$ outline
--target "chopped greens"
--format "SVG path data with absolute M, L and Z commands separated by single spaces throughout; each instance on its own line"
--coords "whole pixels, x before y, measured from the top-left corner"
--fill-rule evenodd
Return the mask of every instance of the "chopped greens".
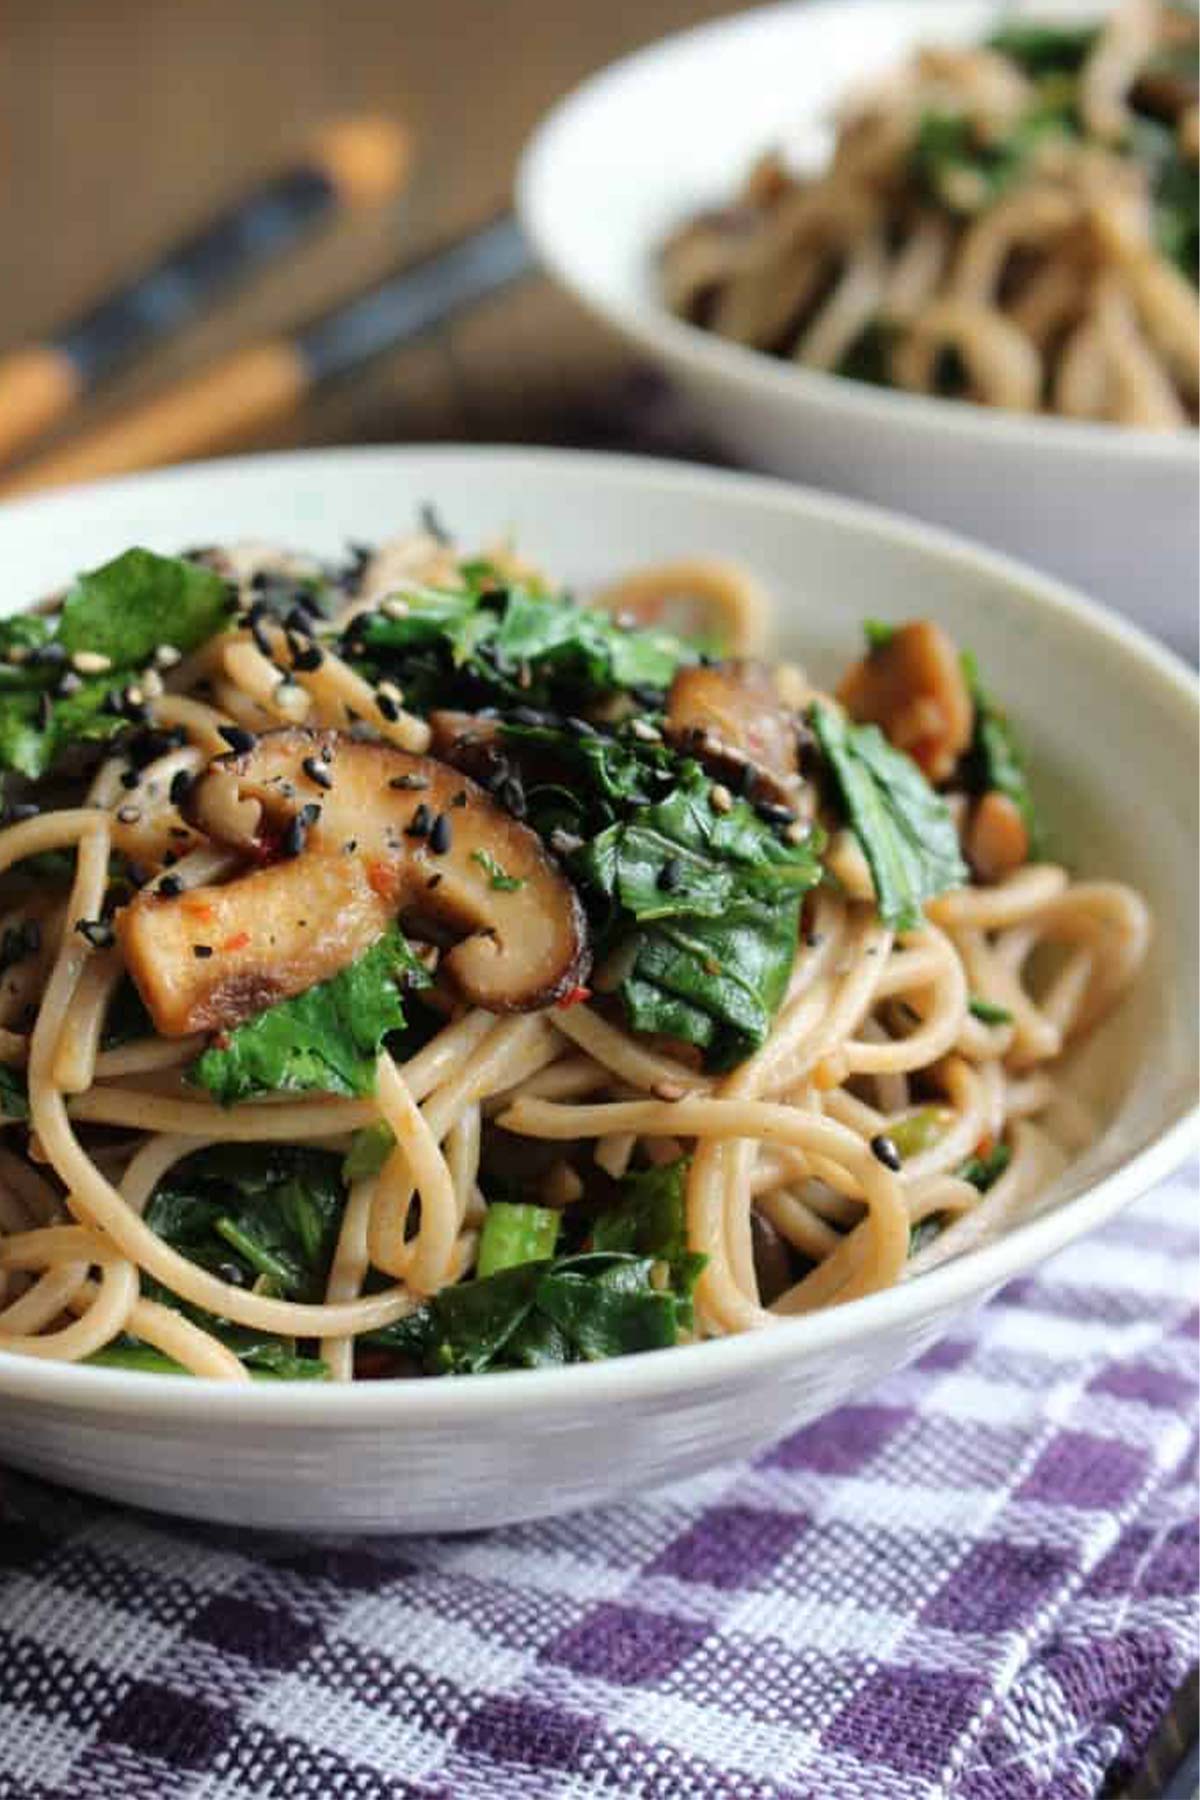
M 491 888 L 498 891 L 518 891 L 526 885 L 524 879 L 509 875 L 487 849 L 477 849 L 472 852 L 472 859 L 480 865 L 489 876 Z
M 534 1205 L 494 1200 L 488 1207 L 480 1239 L 476 1273 L 478 1278 L 483 1279 L 515 1266 L 544 1260 L 553 1256 L 562 1216 L 555 1210 Z
M 553 1258 L 551 1228 L 542 1208 L 495 1202 L 489 1207 L 477 1278 L 443 1291 L 411 1316 L 369 1337 L 368 1342 L 399 1352 L 431 1374 L 477 1373 L 490 1368 L 537 1367 L 599 1359 L 673 1345 L 692 1322 L 691 1294 L 705 1259 L 687 1250 L 683 1201 L 687 1162 L 680 1160 L 670 1165 L 636 1172 L 624 1177 L 616 1204 L 596 1217 L 582 1246 Z M 491 1228 L 507 1261 L 489 1266 L 482 1254 Z M 538 1231 L 551 1245 L 538 1259 L 526 1256 Z
M 973 1017 L 990 1026 L 997 1026 L 1011 1023 L 1013 1016 L 1008 1009 L 982 998 L 972 996 L 968 1002 L 968 1010 Z
M 310 1090 L 353 1096 L 373 1092 L 376 1056 L 385 1037 L 405 1024 L 399 984 L 412 988 L 428 986 L 430 978 L 396 925 L 390 927 L 363 955 L 332 978 L 265 1010 L 230 1032 L 202 1054 L 190 1071 L 190 1078 L 226 1107 L 263 1093 Z
M 342 1166 L 343 1179 L 349 1184 L 368 1178 L 380 1172 L 395 1146 L 395 1138 L 389 1126 L 381 1121 L 356 1131 Z
M 179 1253 L 232 1285 L 308 1303 L 322 1299 L 339 1231 L 345 1198 L 338 1156 L 317 1148 L 259 1144 L 209 1146 L 175 1165 L 155 1190 L 144 1214 L 150 1227 Z M 218 1337 L 251 1371 L 281 1379 L 322 1378 L 327 1372 L 320 1359 L 283 1337 L 230 1324 L 187 1305 L 155 1282 L 144 1283 L 146 1295 L 182 1312 Z M 156 1366 L 147 1360 L 157 1353 L 124 1339 L 103 1360 L 119 1360 L 119 1366 Z
M 1043 832 L 1037 815 L 1029 782 L 1027 759 L 1018 737 L 1007 715 L 982 684 L 976 659 L 971 652 L 963 652 L 961 662 L 975 709 L 973 741 L 965 759 L 964 773 L 969 790 L 979 793 L 994 789 L 1009 797 L 1017 807 L 1025 824 L 1031 849 L 1036 852 L 1043 840 Z
M 474 1374 L 493 1368 L 535 1367 L 594 1360 L 671 1346 L 679 1339 L 680 1307 L 675 1295 L 658 1290 L 653 1283 L 654 1259 L 615 1253 L 587 1253 L 521 1263 L 487 1277 L 448 1287 L 406 1319 L 369 1336 L 368 1341 L 417 1361 L 428 1374 Z
M 530 585 L 508 582 L 487 563 L 462 564 L 463 591 L 418 587 L 405 588 L 402 610 L 364 613 L 346 629 L 342 653 L 373 679 L 395 675 L 404 689 L 407 704 L 417 710 L 487 703 L 559 707 L 568 711 L 630 687 L 665 692 L 677 668 L 697 660 L 698 651 L 664 629 L 623 627 L 604 611 L 583 608 L 567 597 L 544 594 Z
M 906 1160 L 933 1147 L 954 1121 L 954 1111 L 945 1107 L 931 1106 L 916 1111 L 888 1126 L 887 1134 L 902 1159 Z
M 0 1119 L 22 1121 L 29 1117 L 29 1102 L 26 1084 L 22 1072 L 0 1063 Z
M 164 644 L 185 653 L 198 647 L 227 623 L 233 598 L 228 584 L 214 571 L 196 563 L 135 548 L 79 578 L 68 593 L 57 616 L 24 615 L 2 622 L 0 637 L 0 673 L 0 766 L 33 779 L 47 772 L 74 744 L 109 739 L 128 725 L 109 698 L 138 673 Z
M 1007 1169 L 1012 1157 L 1012 1149 L 1007 1143 L 998 1142 L 984 1154 L 977 1154 L 968 1159 L 957 1172 L 960 1178 L 970 1182 L 982 1193 L 986 1193 Z
M 830 766 L 842 806 L 870 867 L 881 919 L 895 930 L 906 931 L 919 927 L 925 902 L 968 880 L 953 819 L 944 800 L 931 787 L 913 760 L 888 742 L 875 724 L 853 725 L 838 710 L 817 701 L 810 710 L 811 723 Z
M 820 868 L 814 838 L 788 845 L 741 799 L 719 812 L 712 803 L 713 785 L 695 762 L 683 761 L 665 797 L 638 805 L 578 850 L 568 861 L 590 903 L 606 908 L 601 955 L 622 947 L 626 969 L 618 986 L 631 1026 L 640 1032 L 663 1032 L 702 1048 L 713 1067 L 730 1067 L 763 1043 L 784 994 L 794 958 L 803 896 L 819 880 Z
M 186 559 L 161 556 L 142 548 L 133 548 L 104 565 L 79 577 L 64 601 L 55 636 L 69 654 L 81 651 L 107 656 L 114 668 L 134 669 L 148 662 L 164 643 L 184 653 L 197 648 L 226 625 L 232 607 L 229 584 L 211 568 Z
M 1094 24 L 1072 25 L 1044 20 L 1008 19 L 987 38 L 986 47 L 1018 64 L 1029 75 L 1039 77 L 1054 74 L 1077 74 L 1097 42 L 1100 29 Z
M 688 1249 L 684 1200 L 689 1162 L 683 1157 L 671 1163 L 633 1172 L 624 1177 L 620 1201 L 595 1219 L 589 1240 L 595 1251 L 617 1251 L 654 1257 L 668 1272 L 671 1287 L 686 1313 L 681 1322 L 691 1324 L 690 1300 L 706 1258 Z

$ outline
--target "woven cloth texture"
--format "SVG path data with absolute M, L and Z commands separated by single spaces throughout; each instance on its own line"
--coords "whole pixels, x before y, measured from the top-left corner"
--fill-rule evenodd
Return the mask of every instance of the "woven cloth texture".
M 1113 1790 L 1137 1765 L 1196 1656 L 1197 1171 L 1191 1167 L 968 1317 L 913 1367 L 753 1460 L 602 1511 L 462 1538 L 284 1539 L 158 1520 L 9 1476 L 0 1488 L 0 1800 L 609 1800 L 1084 1800 Z

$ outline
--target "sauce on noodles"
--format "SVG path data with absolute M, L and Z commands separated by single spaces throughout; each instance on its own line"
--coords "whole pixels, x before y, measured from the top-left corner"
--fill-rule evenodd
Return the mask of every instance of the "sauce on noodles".
M 877 625 L 831 697 L 798 670 L 758 662 L 768 608 L 749 576 L 714 562 L 640 570 L 580 609 L 507 550 L 466 559 L 432 526 L 333 568 L 255 545 L 160 559 L 138 550 L 86 576 L 47 609 L 0 624 L 0 742 L 9 800 L 0 840 L 0 1349 L 222 1378 L 357 1378 L 571 1362 L 754 1328 L 906 1281 L 1019 1220 L 1096 1127 L 1059 1077 L 1064 1050 L 1108 1011 L 1138 970 L 1150 925 L 1138 894 L 1110 880 L 1077 880 L 1044 853 L 1021 746 L 974 665 L 936 624 Z M 307 917 L 353 866 L 346 916 Z

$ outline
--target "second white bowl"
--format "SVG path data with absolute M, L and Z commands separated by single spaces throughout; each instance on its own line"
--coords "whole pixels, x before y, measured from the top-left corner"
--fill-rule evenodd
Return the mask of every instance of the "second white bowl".
M 828 112 L 845 89 L 902 59 L 917 43 L 971 41 L 986 33 L 1002 8 L 989 0 L 826 0 L 769 7 L 669 39 L 595 76 L 559 105 L 532 140 L 519 171 L 518 200 L 523 220 L 545 264 L 581 301 L 666 368 L 687 397 L 697 421 L 746 464 L 885 504 L 960 529 L 1073 581 L 1193 655 L 1200 545 L 1197 433 L 1166 434 L 998 412 L 969 404 L 892 392 L 797 367 L 715 337 L 670 315 L 658 291 L 655 255 L 670 229 L 695 211 L 728 199 L 759 152 L 783 143 L 818 162 L 828 144 Z

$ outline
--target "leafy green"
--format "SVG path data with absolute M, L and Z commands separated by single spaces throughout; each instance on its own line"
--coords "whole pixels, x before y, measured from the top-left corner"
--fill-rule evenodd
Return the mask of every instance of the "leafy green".
M 328 1378 L 328 1366 L 319 1358 L 289 1353 L 283 1339 L 269 1340 L 265 1339 L 240 1355 L 252 1377 L 258 1379 L 301 1380 L 323 1380 Z M 187 1375 L 189 1371 L 159 1350 L 127 1334 L 123 1334 L 84 1360 L 91 1366 L 110 1367 L 156 1374 Z
M 389 1126 L 382 1121 L 362 1128 L 353 1135 L 351 1146 L 342 1164 L 342 1176 L 348 1185 L 377 1174 L 381 1171 L 395 1146 L 395 1138 Z
M 498 891 L 518 891 L 526 885 L 524 879 L 509 875 L 490 852 L 481 848 L 472 851 L 472 860 L 476 861 L 489 876 L 491 888 Z
M 29 1102 L 25 1080 L 19 1072 L 6 1065 L 0 1064 L 0 1118 L 20 1121 L 29 1117 Z
M 877 386 L 891 385 L 891 356 L 897 334 L 895 326 L 885 319 L 875 318 L 870 320 L 850 343 L 837 366 L 836 372 L 842 376 Z
M 934 199 L 954 211 L 976 211 L 993 202 L 1027 172 L 1032 153 L 1047 136 L 1068 133 L 1074 129 L 1073 107 L 1054 89 L 1043 103 L 1033 105 L 1004 138 L 980 140 L 971 119 L 960 113 L 931 109 L 922 115 L 909 159 L 913 176 Z
M 446 1288 L 408 1318 L 369 1336 L 369 1341 L 411 1358 L 431 1374 L 470 1374 L 501 1367 L 537 1367 L 596 1360 L 673 1345 L 678 1340 L 682 1307 L 674 1294 L 654 1287 L 655 1259 L 619 1253 L 585 1253 L 512 1266 L 488 1277 Z
M 185 559 L 161 556 L 137 546 L 96 569 L 79 577 L 64 601 L 56 635 L 68 652 L 88 651 L 106 655 L 116 667 L 131 669 L 144 665 L 164 643 L 184 653 L 197 648 L 226 625 L 230 610 L 230 587 L 213 569 Z
M 681 760 L 664 797 L 637 805 L 570 856 L 569 865 L 592 911 L 603 910 L 601 957 L 622 945 L 624 971 L 618 989 L 632 1028 L 642 1032 L 661 1032 L 701 1047 L 714 1068 L 740 1062 L 764 1041 L 784 994 L 794 958 L 803 896 L 821 878 L 816 833 L 797 844 L 785 843 L 746 801 L 736 800 L 723 812 L 712 806 L 713 785 L 695 762 Z
M 188 1259 L 232 1285 L 310 1304 L 323 1298 L 346 1199 L 337 1155 L 308 1146 L 248 1144 L 205 1147 L 174 1166 L 156 1189 L 146 1209 L 146 1221 L 160 1237 Z M 234 1325 L 181 1302 L 168 1290 L 148 1281 L 146 1295 L 179 1310 L 222 1340 L 251 1370 L 285 1379 L 322 1377 L 325 1365 L 287 1338 Z
M 20 615 L 0 625 L 0 658 L 16 650 L 24 660 L 0 663 L 0 765 L 36 780 L 76 743 L 109 739 L 127 723 L 109 704 L 110 695 L 142 669 L 160 646 L 169 645 L 185 653 L 196 648 L 226 624 L 231 604 L 230 588 L 220 576 L 199 564 L 134 548 L 99 568 L 80 576 L 68 593 L 57 616 Z M 82 674 L 66 668 L 67 660 L 79 651 L 109 658 L 110 669 Z M 61 692 L 64 673 L 70 673 L 69 692 Z
M 906 1160 L 933 1147 L 954 1121 L 954 1113 L 945 1107 L 931 1106 L 917 1110 L 889 1126 L 887 1133 L 902 1159 Z
M 968 1010 L 973 1017 L 990 1026 L 1002 1025 L 1012 1023 L 1012 1013 L 1002 1006 L 982 998 L 972 996 L 968 1002 Z
M 265 1092 L 314 1090 L 352 1096 L 373 1092 L 376 1057 L 383 1039 L 406 1023 L 398 986 L 427 987 L 430 978 L 394 924 L 358 959 L 329 980 L 269 1008 L 233 1030 L 201 1055 L 190 1071 L 190 1078 L 227 1106 Z
M 589 1239 L 593 1250 L 649 1256 L 665 1266 L 680 1306 L 681 1324 L 691 1325 L 690 1304 L 695 1285 L 706 1261 L 704 1256 L 688 1249 L 685 1204 L 688 1159 L 682 1157 L 673 1162 L 630 1173 L 623 1178 L 620 1202 L 595 1218 Z
M 1017 63 L 1027 74 L 1037 77 L 1058 73 L 1076 74 L 1080 69 L 1098 40 L 1099 28 L 1094 24 L 1072 25 L 1044 20 L 1010 19 L 988 37 L 985 46 Z
M 963 652 L 961 662 L 975 709 L 973 740 L 965 761 L 964 771 L 968 788 L 980 794 L 994 788 L 1012 800 L 1020 812 L 1028 833 L 1031 849 L 1037 850 L 1044 837 L 1030 788 L 1027 759 L 1019 738 L 1006 713 L 983 686 L 975 656 L 970 652 Z
M 494 1200 L 488 1207 L 480 1239 L 476 1275 L 482 1279 L 521 1264 L 545 1260 L 553 1255 L 561 1222 L 561 1214 L 555 1210 L 533 1205 Z
M 698 652 L 667 631 L 651 628 L 626 629 L 605 611 L 582 608 L 565 596 L 544 594 L 528 584 L 506 583 L 487 563 L 462 565 L 460 572 L 468 584 L 463 592 L 420 587 L 404 590 L 405 611 L 398 618 L 379 610 L 362 615 L 348 627 L 342 651 L 373 679 L 391 675 L 401 683 L 409 706 L 419 709 L 488 703 L 572 709 L 629 687 L 665 691 L 678 667 L 696 660 Z
M 987 1154 L 971 1156 L 957 1171 L 960 1178 L 969 1182 L 984 1194 L 995 1183 L 1008 1167 L 1012 1157 L 1012 1149 L 1007 1143 L 997 1142 Z
M 890 744 L 875 724 L 855 725 L 830 706 L 817 701 L 810 710 L 811 723 L 829 765 L 846 815 L 871 869 L 880 917 L 895 930 L 912 930 L 920 926 L 924 902 L 968 880 L 954 823 L 946 803 L 930 786 L 913 760 Z

